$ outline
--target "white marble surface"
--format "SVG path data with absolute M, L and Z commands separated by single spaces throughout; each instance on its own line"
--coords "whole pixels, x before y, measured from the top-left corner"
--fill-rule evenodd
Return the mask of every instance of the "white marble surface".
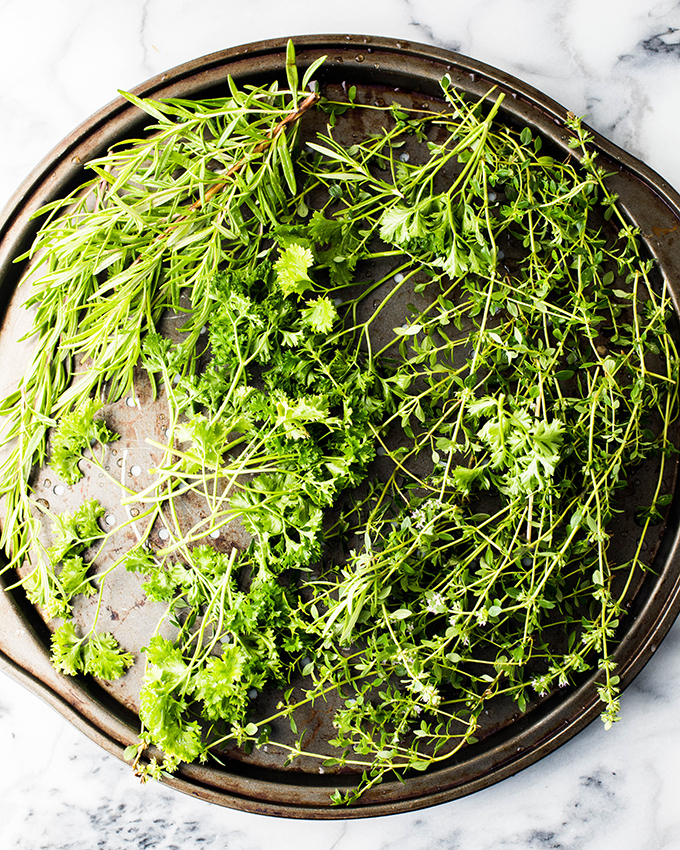
M 5 202 L 32 166 L 77 124 L 124 89 L 180 63 L 228 46 L 264 38 L 317 32 L 370 33 L 435 44 L 458 51 L 501 68 L 547 92 L 622 147 L 641 157 L 680 190 L 680 5 L 674 0 L 371 0 L 346 0 L 334 4 L 305 0 L 0 0 L 0 204 Z M 121 848 L 264 850 L 308 850 L 532 850 L 539 847 L 569 850 L 673 850 L 680 847 L 680 625 L 676 625 L 651 662 L 623 697 L 623 720 L 607 733 L 596 723 L 563 748 L 517 776 L 467 798 L 421 812 L 372 820 L 325 823 L 276 820 L 211 806 L 153 784 L 140 787 L 126 766 L 104 753 L 38 700 L 5 676 L 0 676 L 0 850 L 66 850 L 70 848 Z

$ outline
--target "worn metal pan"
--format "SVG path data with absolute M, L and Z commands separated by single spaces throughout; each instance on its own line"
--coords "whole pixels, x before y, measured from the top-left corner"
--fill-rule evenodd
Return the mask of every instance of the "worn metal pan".
M 512 775 L 562 745 L 600 714 L 595 672 L 577 686 L 541 701 L 526 714 L 489 718 L 480 741 L 468 747 L 457 760 L 434 770 L 372 788 L 353 808 L 332 808 L 328 792 L 339 783 L 337 778 L 253 754 L 236 756 L 219 765 L 190 765 L 164 780 L 171 787 L 205 800 L 246 811 L 289 817 L 339 819 L 382 815 L 417 809 L 467 795 Z M 295 38 L 299 68 L 305 68 L 324 54 L 329 58 L 316 76 L 328 92 L 356 85 L 359 99 L 390 97 L 412 105 L 439 97 L 441 77 L 446 73 L 460 90 L 481 97 L 494 86 L 506 95 L 499 120 L 532 128 L 563 156 L 571 156 L 565 110 L 543 94 L 502 72 L 462 56 L 433 47 L 377 37 L 332 35 Z M 112 143 L 138 136 L 148 118 L 121 98 L 109 104 L 73 132 L 38 165 L 13 196 L 0 217 L 0 300 L 4 313 L 0 342 L 3 381 L 9 382 L 22 358 L 21 280 L 26 267 L 12 261 L 29 247 L 39 225 L 30 216 L 41 206 L 74 190 L 85 177 L 82 164 L 104 153 Z M 138 728 L 134 676 L 107 688 L 85 677 L 68 678 L 56 673 L 49 662 L 49 627 L 19 589 L 0 593 L 0 667 L 51 705 L 104 749 L 122 758 L 125 747 L 136 742 Z M 650 658 L 680 610 L 679 506 L 677 497 L 651 543 L 648 560 L 653 568 L 638 586 L 615 655 L 622 686 L 627 686 Z M 592 134 L 602 164 L 610 174 L 609 182 L 669 284 L 677 307 L 680 290 L 680 254 L 673 246 L 680 227 L 680 196 L 653 171 L 597 134 Z M 228 74 L 238 83 L 259 83 L 284 75 L 287 42 L 283 38 L 226 50 L 195 60 L 152 79 L 133 90 L 138 96 L 195 98 L 224 93 Z M 134 620 L 134 598 L 110 611 L 110 629 L 128 629 L 128 637 L 143 645 L 144 614 Z M 155 427 L 153 404 L 133 422 L 126 418 L 134 434 Z M 636 480 L 630 504 L 645 502 L 645 469 Z M 52 499 L 49 479 L 38 474 L 36 488 Z M 84 497 L 75 487 L 62 504 Z M 326 722 L 313 712 L 305 720 L 310 725 Z M 631 512 L 623 517 L 622 538 L 627 535 Z M 6 574 L 1 580 L 6 588 L 17 578 Z M 129 589 L 120 587 L 120 601 Z M 667 485 L 674 488 L 674 472 Z M 342 779 L 351 785 L 352 775 Z

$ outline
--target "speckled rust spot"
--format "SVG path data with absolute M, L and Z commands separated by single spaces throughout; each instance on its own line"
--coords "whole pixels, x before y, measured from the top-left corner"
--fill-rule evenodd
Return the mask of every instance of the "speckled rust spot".
M 667 228 L 661 227 L 657 225 L 652 226 L 651 230 L 654 235 L 658 237 L 663 237 L 675 232 L 679 228 L 677 223 L 672 226 L 673 227 Z

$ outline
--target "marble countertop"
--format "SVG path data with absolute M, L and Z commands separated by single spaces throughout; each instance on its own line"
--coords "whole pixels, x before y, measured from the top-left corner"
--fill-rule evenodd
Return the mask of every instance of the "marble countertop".
M 365 33 L 418 41 L 452 49 L 502 69 L 539 88 L 585 119 L 593 128 L 650 165 L 680 190 L 680 4 L 675 0 L 377 0 L 346 0 L 332 5 L 310 0 L 58 0 L 0 0 L 0 205 L 5 203 L 30 169 L 68 132 L 122 90 L 183 62 L 220 49 L 260 39 L 310 33 Z M 0 675 L 0 850 L 65 850 L 73 848 L 184 850 L 223 848 L 230 850 L 308 850 L 455 850 L 656 850 L 680 848 L 680 664 L 680 624 L 676 624 L 649 664 L 622 696 L 622 720 L 607 732 L 596 722 L 553 754 L 514 777 L 464 799 L 414 813 L 363 821 L 303 822 L 251 815 L 200 802 L 151 782 L 141 787 L 126 766 L 104 752 L 39 700 L 6 676 Z

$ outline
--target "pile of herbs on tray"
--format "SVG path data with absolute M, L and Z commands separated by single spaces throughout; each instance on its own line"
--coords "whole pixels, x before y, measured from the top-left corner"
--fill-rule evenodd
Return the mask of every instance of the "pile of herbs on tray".
M 95 595 L 123 569 L 140 574 L 148 599 L 166 604 L 166 614 L 144 651 L 140 742 L 127 753 L 141 775 L 158 775 L 235 743 L 318 760 L 319 772 L 349 769 L 363 776 L 357 786 L 332 794 L 335 803 L 350 802 L 385 776 L 429 768 L 474 741 L 480 715 L 491 700 L 514 701 L 518 711 L 598 666 L 605 726 L 619 717 L 619 683 L 612 655 L 630 589 L 644 568 L 645 537 L 670 500 L 663 481 L 674 452 L 669 433 L 677 414 L 677 351 L 668 330 L 671 299 L 610 191 L 578 119 L 567 121 L 578 156 L 561 159 L 542 152 L 542 138 L 499 121 L 502 98 L 493 92 L 476 102 L 442 80 L 443 103 L 414 111 L 401 104 L 360 104 L 353 86 L 341 103 L 307 90 L 320 62 L 310 67 L 299 84 L 292 45 L 287 62 L 288 86 L 230 86 L 226 97 L 194 101 L 129 99 L 151 116 L 151 131 L 86 165 L 92 179 L 70 198 L 52 203 L 31 252 L 36 354 L 17 391 L 4 401 L 6 458 L 0 476 L 5 513 L 1 539 L 11 568 L 31 565 L 22 582 L 30 600 L 57 622 L 51 651 L 58 670 L 115 680 L 133 663 L 135 647 L 122 647 L 94 621 L 83 634 L 71 616 L 78 595 Z M 98 411 L 133 392 L 138 364 L 168 408 L 168 435 L 150 485 L 138 490 L 119 481 L 121 506 L 142 505 L 137 543 L 105 571 L 97 571 L 97 553 L 110 535 L 100 523 L 105 508 L 92 498 L 73 514 L 52 514 L 32 496 L 31 472 L 46 463 L 70 486 L 93 468 L 105 474 L 107 445 L 118 438 Z M 640 511 L 638 541 L 623 564 L 610 554 L 610 529 L 632 470 L 650 459 L 656 475 L 655 498 Z M 308 750 L 295 710 L 332 697 L 335 701 L 333 755 Z M 336 139 L 346 111 L 381 111 L 384 129 L 347 146 Z M 248 549 L 220 551 L 214 536 L 237 521 L 253 536 Z M 301 124 L 322 109 L 328 125 L 315 141 L 300 143 Z M 177 507 L 189 494 L 205 505 L 190 528 L 180 522 Z M 255 695 L 272 686 L 282 691 L 276 712 L 264 717 Z M 161 332 L 168 310 L 184 316 L 179 342 Z M 385 328 L 385 316 L 412 292 L 397 326 Z M 390 271 L 378 279 L 367 279 L 366 265 L 379 259 Z M 282 721 L 297 735 L 294 746 L 275 739 Z M 52 546 L 37 543 L 42 525 L 52 525 Z M 150 744 L 162 750 L 162 761 L 144 756 Z

